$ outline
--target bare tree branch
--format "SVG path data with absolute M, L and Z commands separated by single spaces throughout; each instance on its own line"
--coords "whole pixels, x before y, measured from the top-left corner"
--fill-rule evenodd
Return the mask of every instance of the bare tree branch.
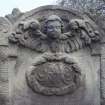
M 103 3 L 105 7 L 105 0 L 59 0 L 59 3 L 58 4 L 62 6 L 68 7 L 74 9 L 81 11 L 81 12 L 90 12 L 90 13 L 96 13 L 96 12 L 98 13 L 103 11 L 102 8 L 100 8 L 102 6 Z M 100 9 L 99 8 L 100 8 Z

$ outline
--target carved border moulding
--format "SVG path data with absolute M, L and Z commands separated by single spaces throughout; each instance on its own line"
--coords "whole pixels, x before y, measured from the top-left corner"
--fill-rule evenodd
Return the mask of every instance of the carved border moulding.
M 81 73 L 81 69 L 79 67 L 72 58 L 68 58 L 67 56 L 56 54 L 44 54 L 43 56 L 39 57 L 38 56 L 38 60 L 36 60 L 30 68 L 30 69 L 26 71 L 26 78 L 28 86 L 35 92 L 38 93 L 45 95 L 60 95 L 71 94 L 76 91 L 77 91 L 78 88 L 81 87 L 81 86 L 83 82 L 83 77 Z

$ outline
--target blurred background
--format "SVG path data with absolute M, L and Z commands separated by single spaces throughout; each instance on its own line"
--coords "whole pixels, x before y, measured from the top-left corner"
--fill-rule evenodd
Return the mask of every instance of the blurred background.
M 0 16 L 4 16 L 10 14 L 11 14 L 11 13 L 14 7 L 15 8 L 19 8 L 20 11 L 23 12 L 29 11 L 38 7 L 45 5 L 58 5 L 64 7 L 66 7 L 70 9 L 74 9 L 79 11 L 83 13 L 85 13 L 89 16 L 99 25 L 100 25 L 101 28 L 105 30 L 105 0 L 0 0 Z
M 74 9 L 78 10 L 82 12 L 86 12 L 93 15 L 104 15 L 105 13 L 105 0 L 0 0 L 0 16 L 4 16 L 10 13 L 12 13 L 10 12 L 14 9 L 12 8 L 18 8 L 23 12 L 25 12 L 36 8 L 40 6 L 47 5 L 58 5 Z
M 15 8 L 19 8 L 20 10 L 20 11 L 24 12 L 28 11 L 32 9 L 34 9 L 38 7 L 43 5 L 47 5 L 56 4 L 56 0 L 0 0 L 0 16 L 4 16 L 11 13 L 14 7 Z

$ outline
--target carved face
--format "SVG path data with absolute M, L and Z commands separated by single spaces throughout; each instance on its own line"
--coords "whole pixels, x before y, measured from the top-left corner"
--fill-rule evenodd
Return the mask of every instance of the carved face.
M 73 28 L 74 30 L 78 29 L 78 25 L 77 22 L 71 22 L 69 23 L 72 30 Z
M 55 20 L 51 21 L 50 20 L 47 24 L 47 33 L 48 37 L 53 38 L 59 38 L 59 37 L 61 34 L 61 23 L 59 21 Z

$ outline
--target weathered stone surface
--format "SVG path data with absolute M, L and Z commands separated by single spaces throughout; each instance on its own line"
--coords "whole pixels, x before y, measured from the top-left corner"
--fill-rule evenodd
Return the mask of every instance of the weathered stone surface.
M 47 54 L 49 55 L 45 55 L 41 58 L 35 58 L 40 60 L 34 62 L 34 63 L 26 73 L 26 77 L 28 85 L 29 85 L 32 90 L 38 93 L 40 93 L 44 95 L 58 95 L 58 96 L 67 94 L 72 93 L 78 89 L 82 84 L 83 86 L 83 77 L 81 75 L 81 71 L 77 64 L 74 61 L 73 63 L 73 59 L 66 57 L 68 56 L 62 57 L 65 55 L 58 55 L 60 54 L 53 55 Z
M 44 22 L 44 31 L 41 31 L 40 24 L 38 21 L 33 19 L 25 21 L 22 21 L 18 24 L 16 32 L 12 33 L 13 34 L 9 37 L 9 41 L 14 43 L 18 43 L 18 44 L 31 49 L 35 50 L 39 52 L 45 52 L 50 50 L 52 52 L 61 52 L 70 53 L 78 50 L 86 46 L 90 46 L 90 48 L 92 43 L 93 43 L 97 44 L 95 43 L 100 40 L 100 36 L 98 31 L 94 30 L 94 28 L 92 28 L 92 24 L 87 20 L 77 19 L 72 19 L 68 25 L 69 27 L 69 31 L 64 33 L 63 26 L 64 28 L 63 22 L 59 16 L 55 15 L 50 15 Z
M 14 8 L 12 11 L 12 13 L 5 16 L 13 25 L 16 21 L 20 20 L 19 19 L 23 14 L 23 12 L 22 14 L 18 8 Z
M 101 57 L 101 83 L 100 81 L 101 85 L 101 88 L 100 86 L 101 91 L 102 103 L 102 105 L 104 105 L 105 103 L 104 104 L 105 100 L 105 47 L 104 49 L 105 45 L 103 43 L 102 48 L 101 54 L 102 52 Z
M 100 71 L 102 65 L 102 69 L 104 66 L 104 46 L 100 58 L 100 47 L 101 35 L 100 31 L 98 27 L 91 19 L 76 11 L 56 6 L 44 6 L 25 13 L 21 13 L 17 8 L 13 10 L 12 14 L 6 16 L 6 18 L 1 18 L 0 40 L 2 37 L 2 41 L 0 41 L 0 80 L 1 82 L 0 87 L 1 99 L 1 105 L 9 105 L 7 104 L 14 105 L 101 105 L 100 101 L 101 95 L 104 96 L 104 85 L 105 87 L 104 78 L 104 69 Z M 100 82 L 101 84 L 101 90 L 102 92 L 100 96 Z M 100 74 L 103 72 L 101 76 Z M 2 103 L 2 99 L 4 100 Z M 100 60 L 103 59 L 103 61 Z M 6 93 L 6 95 L 3 94 Z

